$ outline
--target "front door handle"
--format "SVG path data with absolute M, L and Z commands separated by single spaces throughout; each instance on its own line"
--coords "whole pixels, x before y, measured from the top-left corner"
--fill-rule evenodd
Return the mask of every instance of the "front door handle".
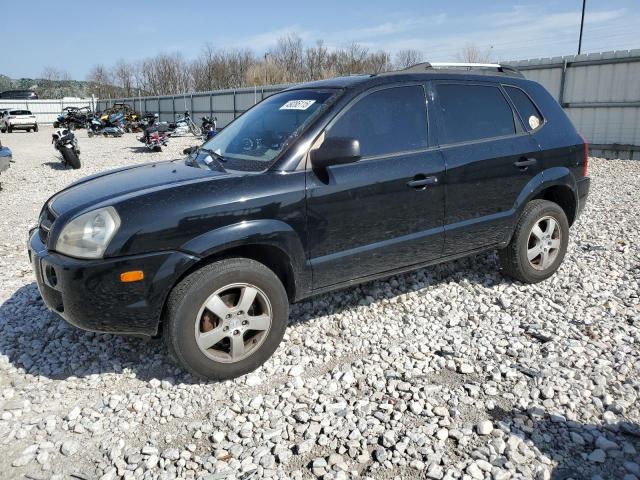
M 437 177 L 433 176 L 426 177 L 423 175 L 416 175 L 413 180 L 409 181 L 407 184 L 409 187 L 421 190 L 425 189 L 427 186 L 437 184 Z
M 534 158 L 531 158 L 523 157 L 514 163 L 514 166 L 520 169 L 525 170 L 530 166 L 533 166 L 537 164 L 537 160 Z

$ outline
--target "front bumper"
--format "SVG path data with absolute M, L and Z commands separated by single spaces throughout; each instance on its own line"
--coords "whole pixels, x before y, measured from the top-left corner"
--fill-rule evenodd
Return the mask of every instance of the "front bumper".
M 46 305 L 74 326 L 91 331 L 126 334 L 156 335 L 163 306 L 169 292 L 179 277 L 199 259 L 181 252 L 159 252 L 112 259 L 80 260 L 48 251 L 40 239 L 36 229 L 30 232 L 29 254 L 40 293 Z M 145 278 L 139 282 L 125 283 L 120 282 L 120 274 L 132 270 L 143 270 Z
M 578 208 L 576 214 L 576 219 L 581 214 L 584 208 L 589 193 L 590 187 L 590 177 L 585 177 L 577 181 L 578 204 Z

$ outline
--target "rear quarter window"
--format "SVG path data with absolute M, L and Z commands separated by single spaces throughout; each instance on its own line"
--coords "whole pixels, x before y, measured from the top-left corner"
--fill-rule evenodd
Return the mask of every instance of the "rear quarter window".
M 528 131 L 532 131 L 538 128 L 544 121 L 542 114 L 530 98 L 526 92 L 519 88 L 505 85 L 504 87 L 506 91 L 513 103 L 524 124 L 524 126 Z
M 444 136 L 440 143 L 447 144 L 478 140 L 511 135 L 516 133 L 513 110 L 501 91 L 497 86 L 485 85 L 473 85 L 438 83 L 436 87 L 441 118 L 442 129 Z

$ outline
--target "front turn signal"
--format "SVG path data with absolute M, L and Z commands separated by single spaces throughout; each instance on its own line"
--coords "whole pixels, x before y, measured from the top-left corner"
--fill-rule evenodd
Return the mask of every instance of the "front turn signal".
M 124 283 L 128 283 L 133 282 L 140 281 L 144 279 L 144 272 L 139 270 L 134 270 L 136 271 L 130 271 L 121 273 L 120 276 L 120 281 Z

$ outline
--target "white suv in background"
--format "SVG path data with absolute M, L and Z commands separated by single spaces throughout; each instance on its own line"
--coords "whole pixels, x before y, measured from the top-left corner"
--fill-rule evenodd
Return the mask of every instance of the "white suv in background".
M 4 110 L 0 112 L 0 132 L 5 133 L 10 133 L 14 130 L 20 129 L 29 131 L 38 131 L 38 126 L 36 116 L 31 113 L 31 111 L 27 110 L 11 109 L 13 110 Z

